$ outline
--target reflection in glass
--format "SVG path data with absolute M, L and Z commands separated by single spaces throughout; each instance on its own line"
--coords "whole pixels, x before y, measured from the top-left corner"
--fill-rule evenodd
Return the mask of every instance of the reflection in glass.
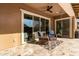
M 62 30 L 63 28 L 62 33 L 63 37 L 64 37 L 68 38 L 69 36 L 69 28 L 70 30 L 69 23 L 70 25 L 69 19 L 65 19 L 67 20 L 63 20 L 63 25 L 62 23 L 63 27 Z
M 69 33 L 70 25 L 69 27 L 70 22 L 69 19 L 64 19 L 66 20 L 62 20 L 56 21 L 56 34 L 58 34 L 58 37 L 68 38 L 69 37 Z
M 46 23 L 45 19 L 41 18 L 41 31 L 46 31 Z
M 56 35 L 57 33 L 60 38 L 62 34 L 62 30 L 61 32 L 62 29 L 61 24 L 62 24 L 61 21 L 56 21 Z
M 49 30 L 49 20 L 46 20 L 46 34 L 48 34 Z
M 36 32 L 40 30 L 40 22 L 39 17 L 34 17 L 33 25 L 34 29 L 34 32 Z
M 24 14 L 24 41 L 26 42 L 27 41 L 31 41 L 32 37 L 32 31 L 33 23 L 32 16 L 30 15 Z
M 77 19 L 77 29 L 79 29 L 79 19 Z

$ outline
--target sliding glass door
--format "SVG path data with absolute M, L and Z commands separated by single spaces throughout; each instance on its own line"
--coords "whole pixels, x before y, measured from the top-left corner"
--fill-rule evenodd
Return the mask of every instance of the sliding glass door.
M 32 42 L 34 39 L 34 37 L 33 37 L 36 32 L 40 31 L 40 32 L 45 34 L 46 33 L 49 31 L 49 20 L 35 16 L 26 14 L 24 14 L 24 19 L 23 23 L 24 27 L 24 42 Z M 42 35 L 43 35 L 43 34 L 42 33 Z
M 41 18 L 34 16 L 33 24 L 33 28 L 34 32 L 36 32 L 40 31 L 40 20 L 39 19 Z
M 41 31 L 46 31 L 46 20 L 42 18 L 41 19 Z
M 48 34 L 49 28 L 49 20 L 41 18 L 41 32 L 46 32 L 44 33 Z
M 56 33 L 60 38 L 62 35 L 62 22 L 60 21 L 56 21 Z
M 32 33 L 33 23 L 32 16 L 30 15 L 24 14 L 24 42 L 27 42 L 28 40 L 28 42 L 32 40 Z
M 72 27 L 72 24 L 70 24 L 70 19 L 63 19 L 59 20 L 56 20 L 55 24 L 56 22 L 55 26 L 56 24 L 56 29 L 55 27 L 56 30 L 56 34 L 59 36 L 57 37 L 68 38 L 70 37 L 70 32 L 71 34 L 70 29 L 71 29 L 70 26 Z
M 46 34 L 48 34 L 49 30 L 49 22 L 50 21 L 46 20 Z
M 69 19 L 66 19 L 62 21 L 62 27 L 63 25 L 62 30 L 62 36 L 66 38 L 69 38 L 69 34 L 70 28 L 70 23 Z

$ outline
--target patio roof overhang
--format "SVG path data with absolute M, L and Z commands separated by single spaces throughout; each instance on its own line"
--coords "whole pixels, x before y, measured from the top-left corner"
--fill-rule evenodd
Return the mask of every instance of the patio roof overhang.
M 73 9 L 71 4 L 69 3 L 58 3 L 66 13 L 70 16 L 74 16 L 75 18 L 75 13 Z

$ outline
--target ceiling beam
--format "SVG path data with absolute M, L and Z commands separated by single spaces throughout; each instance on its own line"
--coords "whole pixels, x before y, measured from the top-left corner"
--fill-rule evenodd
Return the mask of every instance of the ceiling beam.
M 74 12 L 79 12 L 79 10 L 74 10 Z
M 79 2 L 78 4 L 76 3 L 77 4 L 72 4 L 73 7 L 75 7 L 79 6 Z
M 73 9 L 71 4 L 67 3 L 59 3 L 59 4 L 66 13 L 70 16 L 75 16 L 75 13 Z
M 79 8 L 79 6 L 74 7 L 74 6 L 71 7 L 75 8 Z
M 79 7 L 75 8 L 72 9 L 79 9 Z

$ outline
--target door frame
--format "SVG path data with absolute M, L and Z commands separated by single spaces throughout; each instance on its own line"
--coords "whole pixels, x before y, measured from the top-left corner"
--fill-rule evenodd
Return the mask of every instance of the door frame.
M 69 19 L 70 20 L 69 27 L 69 38 L 72 38 L 72 34 L 73 36 L 72 31 L 72 24 L 73 26 L 72 22 L 72 18 L 70 17 L 65 17 L 67 18 L 55 19 L 55 34 L 56 32 L 56 21 L 64 20 Z
M 21 44 L 25 44 L 27 42 L 24 42 L 24 22 L 23 24 L 24 20 L 24 14 L 26 14 L 39 17 L 40 19 L 43 18 L 49 20 L 49 27 L 51 27 L 51 22 L 50 18 L 45 17 L 41 15 L 34 13 L 31 12 L 23 9 L 20 9 L 21 13 Z M 34 19 L 34 17 L 31 18 Z M 33 31 L 33 30 L 32 29 L 32 31 Z

